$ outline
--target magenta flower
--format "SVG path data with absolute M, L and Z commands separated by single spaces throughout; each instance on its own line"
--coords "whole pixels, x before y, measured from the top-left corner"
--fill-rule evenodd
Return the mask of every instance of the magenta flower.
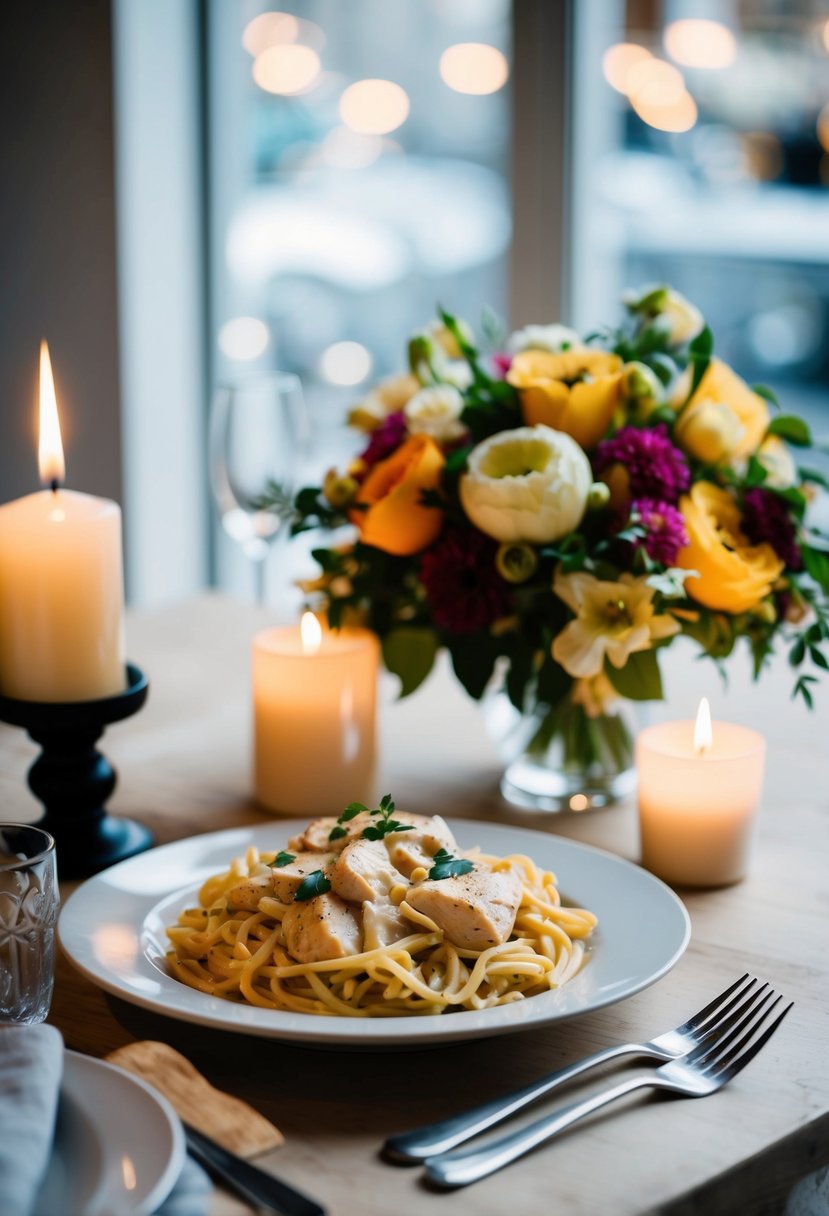
M 612 465 L 620 464 L 628 474 L 631 495 L 633 499 L 648 498 L 675 504 L 683 492 L 689 488 L 691 477 L 685 455 L 671 442 L 665 424 L 651 428 L 623 427 L 615 435 L 599 444 L 594 461 L 595 471 L 600 474 Z
M 513 360 L 513 356 L 505 352 L 494 352 L 491 357 L 492 376 L 497 379 L 505 379 Z
M 507 585 L 497 572 L 495 565 L 496 544 L 475 529 L 445 529 L 438 542 L 421 559 L 420 578 L 426 592 L 435 625 L 448 633 L 459 634 L 473 633 L 485 629 L 496 620 L 508 614 L 512 608 L 512 598 Z
M 680 550 L 689 544 L 689 539 L 682 514 L 676 507 L 668 503 L 646 498 L 634 500 L 631 506 L 631 521 L 640 524 L 646 531 L 646 535 L 633 542 L 636 548 L 643 548 L 650 558 L 667 566 L 671 566 L 675 563 Z
M 407 435 L 407 427 L 405 415 L 402 411 L 396 411 L 388 415 L 372 433 L 367 447 L 360 457 L 369 468 L 390 455 L 402 444 Z
M 746 536 L 752 544 L 768 543 L 789 570 L 799 570 L 802 565 L 802 556 L 797 541 L 796 527 L 785 500 L 771 490 L 760 488 L 746 490 L 744 495 L 742 525 Z

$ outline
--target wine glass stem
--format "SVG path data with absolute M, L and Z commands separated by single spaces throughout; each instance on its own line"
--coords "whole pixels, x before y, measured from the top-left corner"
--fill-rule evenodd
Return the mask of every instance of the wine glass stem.
M 264 607 L 266 602 L 266 579 L 265 554 L 261 557 L 257 557 L 253 559 L 255 598 L 257 606 Z

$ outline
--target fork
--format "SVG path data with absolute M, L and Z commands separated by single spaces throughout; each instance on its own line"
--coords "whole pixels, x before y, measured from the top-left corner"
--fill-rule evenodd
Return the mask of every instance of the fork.
M 590 1069 L 622 1056 L 642 1056 L 666 1062 L 684 1055 L 706 1041 L 745 997 L 754 990 L 758 981 L 746 973 L 681 1025 L 643 1043 L 629 1043 L 607 1048 L 546 1076 L 509 1095 L 503 1096 L 446 1120 L 391 1137 L 383 1145 L 383 1156 L 396 1163 L 417 1163 L 446 1152 L 503 1120 Z
M 752 1008 L 728 1031 L 697 1047 L 687 1055 L 669 1062 L 652 1071 L 637 1074 L 584 1099 L 568 1105 L 528 1126 L 478 1149 L 468 1149 L 433 1158 L 426 1162 L 426 1177 L 440 1188 L 454 1188 L 466 1185 L 492 1174 L 600 1108 L 640 1088 L 655 1088 L 673 1095 L 698 1098 L 713 1094 L 735 1077 L 764 1046 L 792 1007 L 791 1003 L 772 1019 L 772 1014 L 783 998 L 770 989 L 758 1002 L 752 997 Z

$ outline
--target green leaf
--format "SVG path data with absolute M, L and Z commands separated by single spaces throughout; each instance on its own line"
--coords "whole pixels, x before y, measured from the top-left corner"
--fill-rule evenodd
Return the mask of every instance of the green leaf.
M 645 425 L 649 428 L 663 422 L 671 428 L 676 420 L 676 411 L 669 405 L 664 405 L 658 407 L 649 414 Z
M 433 858 L 434 863 L 429 872 L 428 877 L 432 880 L 440 880 L 448 877 L 459 876 L 469 873 L 475 868 L 471 860 L 455 858 L 447 850 L 440 848 Z
M 764 399 L 776 409 L 780 409 L 780 403 L 774 391 L 767 386 L 760 384 L 756 384 L 751 387 L 756 394 Z
M 768 475 L 768 471 L 764 465 L 758 460 L 756 456 L 752 455 L 749 459 L 746 475 L 744 479 L 744 484 L 746 488 L 752 488 L 760 486 L 767 480 Z
M 567 694 L 572 686 L 573 680 L 563 667 L 554 660 L 548 651 L 543 664 L 539 672 L 536 687 L 536 698 L 538 702 L 545 705 L 554 706 Z
M 348 835 L 347 829 L 337 824 L 330 832 L 328 838 L 330 842 L 332 842 L 345 837 Z
M 829 489 L 829 478 L 820 471 L 812 468 L 800 466 L 798 470 L 799 475 L 802 481 L 809 482 L 821 486 L 822 488 Z
M 794 415 L 779 415 L 772 420 L 768 428 L 768 434 L 776 435 L 797 446 L 809 446 L 811 442 L 811 433 L 806 421 Z
M 365 813 L 369 813 L 369 808 L 360 802 L 351 802 L 345 809 L 338 818 L 338 822 L 342 823 L 350 821 L 360 814 Z
M 801 551 L 805 567 L 810 576 L 824 589 L 829 590 L 829 559 L 825 553 L 813 548 L 804 546 Z
M 813 698 L 809 689 L 808 684 L 817 682 L 817 678 L 809 675 L 801 675 L 798 679 L 793 690 L 791 699 L 794 700 L 800 695 L 810 710 L 813 709 Z
M 688 396 L 688 401 L 692 397 L 700 383 L 709 365 L 713 351 L 713 337 L 710 327 L 706 325 L 702 331 L 694 338 L 689 347 L 689 362 L 693 369 L 690 389 Z
M 362 838 L 370 840 L 380 840 L 390 834 L 411 830 L 414 830 L 415 825 L 409 824 L 403 824 L 391 818 L 387 818 L 366 827 L 361 834 Z
M 382 649 L 384 664 L 391 673 L 398 676 L 401 682 L 400 697 L 406 697 L 416 690 L 431 672 L 439 646 L 439 639 L 431 628 L 419 626 L 401 626 L 392 629 L 382 640 Z
M 272 865 L 276 867 L 281 867 L 289 864 L 295 860 L 295 855 L 286 851 L 280 851 L 276 856 Z
M 297 889 L 294 898 L 295 902 L 304 902 L 331 890 L 331 883 L 321 869 L 307 875 L 302 881 Z
M 629 700 L 658 700 L 663 698 L 663 692 L 661 676 L 656 655 L 653 650 L 632 653 L 622 668 L 615 667 L 608 659 L 605 663 L 605 673 L 616 691 Z
M 480 699 L 490 680 L 500 649 L 498 641 L 486 633 L 479 634 L 454 635 L 445 639 L 455 674 L 467 693 L 476 700 Z

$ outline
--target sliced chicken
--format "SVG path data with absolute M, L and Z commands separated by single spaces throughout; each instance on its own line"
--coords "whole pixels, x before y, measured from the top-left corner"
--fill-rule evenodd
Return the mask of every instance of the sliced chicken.
M 313 820 L 303 832 L 290 839 L 287 847 L 293 851 L 330 851 L 341 852 L 351 841 L 361 837 L 364 828 L 376 822 L 376 818 L 367 813 L 362 813 L 339 826 L 335 817 L 325 817 Z M 447 826 L 439 816 L 429 817 L 395 810 L 394 817 L 398 822 L 413 825 L 417 831 L 423 829 L 427 837 L 432 836 L 442 842 L 436 846 L 450 848 L 455 843 Z M 395 833 L 385 839 L 396 842 L 416 833 L 407 831 L 402 833 Z M 329 837 L 332 830 L 338 826 L 344 829 L 345 834 L 332 841 Z
M 335 853 L 322 854 L 318 852 L 301 852 L 296 855 L 294 860 L 286 865 L 273 868 L 270 874 L 253 876 L 242 880 L 228 892 L 228 905 L 234 908 L 254 911 L 258 910 L 259 900 L 264 896 L 269 896 L 285 903 L 290 902 L 303 879 L 316 870 L 324 869 L 334 859 Z
M 399 884 L 408 885 L 407 881 L 391 862 L 386 844 L 383 840 L 376 841 L 357 839 L 351 842 L 338 856 L 331 872 L 331 882 L 333 890 L 344 899 L 358 904 L 386 897 L 393 886 Z
M 302 964 L 345 957 L 361 952 L 362 936 L 357 914 L 335 893 L 329 892 L 305 901 L 291 903 L 282 920 L 284 944 L 288 952 Z
M 395 816 L 402 822 L 417 821 L 414 830 L 390 834 L 386 839 L 389 855 L 393 863 L 406 877 L 410 877 L 417 867 L 431 868 L 433 856 L 442 848 L 454 855 L 458 854 L 458 846 L 446 822 L 439 816 L 425 817 L 412 815 L 408 816 Z
M 364 947 L 365 951 L 388 946 L 419 931 L 419 926 L 415 926 L 401 913 L 399 908 L 389 900 L 378 899 L 374 901 L 364 903 L 362 909 Z
M 364 828 L 372 820 L 368 814 L 360 814 L 350 821 L 342 825 L 346 834 L 334 840 L 329 839 L 331 831 L 338 826 L 336 817 L 326 817 L 315 819 L 298 835 L 289 840 L 288 849 L 295 850 L 322 852 L 340 852 L 351 840 L 360 836 Z
M 480 950 L 505 942 L 511 933 L 522 895 L 522 882 L 512 869 L 495 872 L 478 862 L 472 871 L 464 875 L 437 880 L 427 880 L 411 888 L 407 894 L 407 902 L 415 909 L 433 920 L 451 943 L 461 948 Z

